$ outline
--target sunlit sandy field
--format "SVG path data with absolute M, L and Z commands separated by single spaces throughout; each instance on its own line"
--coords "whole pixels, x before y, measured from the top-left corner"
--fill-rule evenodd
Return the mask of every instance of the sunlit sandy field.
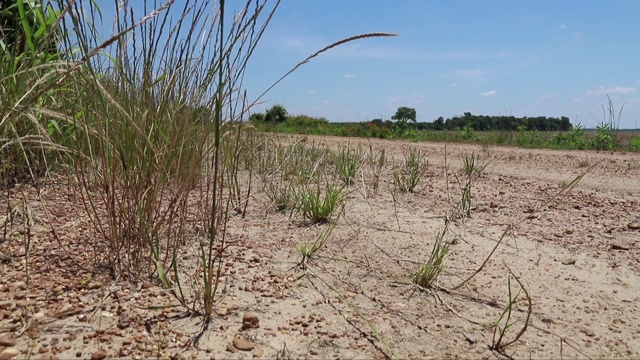
M 332 224 L 308 225 L 296 211 L 275 211 L 261 177 L 256 177 L 246 210 L 233 211 L 227 227 L 229 248 L 225 251 L 214 319 L 203 333 L 200 317 L 188 315 L 165 288 L 152 279 L 132 284 L 95 268 L 100 262 L 100 241 L 73 186 L 59 180 L 43 185 L 41 199 L 30 186 L 17 186 L 12 194 L 24 193 L 25 204 L 10 198 L 14 220 L 0 242 L 0 351 L 10 348 L 32 358 L 224 358 L 336 359 L 407 358 L 494 358 L 506 355 L 521 358 L 638 358 L 640 349 L 640 154 L 579 151 L 528 150 L 504 147 L 307 137 L 304 144 L 333 149 L 359 149 L 364 154 L 385 152 L 386 159 L 379 172 L 377 190 L 373 190 L 374 169 L 362 162 L 354 181 L 343 189 L 344 198 Z M 397 192 L 394 177 L 410 148 L 422 150 L 428 165 L 414 192 Z M 450 246 L 438 277 L 429 287 L 416 284 L 413 276 L 430 257 L 440 233 L 442 242 Z M 474 178 L 468 216 L 458 216 L 464 175 L 460 158 L 472 155 L 487 167 Z M 320 248 L 302 261 L 300 246 L 314 241 L 335 224 Z M 272 141 L 279 144 L 294 144 L 302 136 L 279 136 Z M 18 223 L 28 216 L 33 225 L 28 232 Z M 184 253 L 185 260 L 199 258 L 192 253 Z M 23 253 L 27 241 L 31 252 Z

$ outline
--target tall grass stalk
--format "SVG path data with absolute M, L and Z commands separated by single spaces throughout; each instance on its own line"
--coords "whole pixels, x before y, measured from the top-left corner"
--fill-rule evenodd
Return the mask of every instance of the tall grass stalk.
M 473 154 L 463 156 L 461 160 L 462 164 L 463 174 L 462 179 L 456 177 L 461 193 L 460 201 L 457 208 L 458 216 L 462 218 L 469 217 L 471 214 L 472 200 L 472 190 L 474 182 L 479 175 L 486 169 L 488 163 L 482 163 L 479 157 L 472 153 Z
M 34 22 L 28 22 L 22 10 L 20 15 L 28 49 L 13 50 L 2 56 L 0 82 L 0 170 L 4 186 L 10 186 L 22 177 L 34 179 L 49 172 L 55 163 L 70 164 L 86 209 L 96 229 L 106 241 L 96 241 L 96 264 L 106 266 L 114 277 L 123 276 L 131 279 L 158 278 L 187 309 L 204 315 L 206 324 L 211 319 L 226 244 L 226 226 L 231 208 L 244 202 L 245 210 L 251 189 L 251 172 L 247 183 L 243 184 L 238 169 L 244 149 L 241 127 L 237 125 L 254 102 L 248 102 L 241 93 L 244 71 L 280 1 L 245 0 L 233 17 L 229 17 L 226 1 L 188 0 L 179 5 L 170 0 L 156 7 L 147 2 L 135 7 L 126 1 L 116 4 L 114 35 L 102 42 L 94 24 L 100 13 L 95 2 L 59 1 L 58 11 L 34 1 L 17 0 L 18 5 L 36 4 Z M 314 53 L 273 84 L 269 89 L 300 66 L 333 47 L 355 40 L 392 34 L 372 33 L 343 39 Z M 193 270 L 180 260 L 188 251 L 198 255 L 200 261 Z M 312 178 L 316 171 L 313 167 L 306 175 L 305 182 Z M 72 154 L 71 159 L 55 158 L 60 153 Z
M 243 197 L 238 172 L 242 144 L 240 138 L 241 128 L 235 124 L 247 110 L 238 93 L 245 67 L 279 2 L 268 8 L 265 2 L 247 1 L 232 21 L 228 20 L 224 1 L 186 1 L 184 8 L 168 3 L 166 11 L 148 20 L 125 38 L 118 39 L 108 54 L 99 55 L 89 66 L 91 78 L 76 82 L 78 92 L 87 94 L 78 101 L 85 141 L 78 145 L 75 166 L 86 206 L 97 229 L 107 240 L 107 264 L 114 273 L 136 278 L 156 275 L 184 306 L 210 319 L 220 276 L 222 258 L 226 247 L 226 224 L 230 211 Z M 195 276 L 186 276 L 180 257 L 195 244 L 200 259 Z M 125 3 L 115 18 L 118 30 L 132 27 L 135 11 Z M 205 233 L 196 234 L 186 224 L 190 216 L 205 228 Z M 154 14 L 156 9 L 143 8 L 144 13 Z M 199 200 L 195 204 L 190 199 L 197 194 Z M 194 237 L 195 243 L 188 244 L 186 239 Z

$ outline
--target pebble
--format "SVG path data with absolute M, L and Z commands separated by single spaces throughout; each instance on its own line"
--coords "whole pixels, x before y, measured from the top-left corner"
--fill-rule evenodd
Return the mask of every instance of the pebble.
M 618 243 L 615 243 L 611 244 L 611 249 L 616 250 L 630 250 L 630 246 L 625 244 Z
M 23 281 L 18 281 L 10 285 L 10 288 L 13 288 L 14 290 L 18 289 L 22 290 L 26 290 L 27 288 L 27 284 Z
M 7 360 L 11 359 L 16 356 L 20 354 L 20 351 L 14 348 L 7 348 L 0 353 L 0 360 Z
M 573 258 L 567 258 L 563 260 L 562 259 L 562 264 L 565 265 L 574 265 L 576 262 L 577 261 Z
M 232 342 L 233 346 L 234 347 L 239 350 L 244 351 L 249 351 L 255 348 L 253 342 L 246 340 L 239 336 L 235 336 Z
M 87 288 L 90 290 L 100 289 L 102 286 L 103 285 L 99 282 L 91 282 L 88 286 Z
M 107 354 L 105 350 L 101 349 L 96 351 L 91 355 L 91 360 L 102 360 L 106 358 L 107 356 Z
M 262 357 L 264 354 L 264 350 L 260 348 L 254 348 L 252 352 L 253 357 L 256 358 L 262 358 Z
M 257 328 L 259 328 L 259 319 L 257 315 L 252 313 L 246 313 L 243 315 L 242 324 L 242 330 Z
M 9 347 L 15 346 L 16 344 L 15 340 L 11 338 L 12 337 L 7 334 L 4 334 L 0 336 L 0 346 Z

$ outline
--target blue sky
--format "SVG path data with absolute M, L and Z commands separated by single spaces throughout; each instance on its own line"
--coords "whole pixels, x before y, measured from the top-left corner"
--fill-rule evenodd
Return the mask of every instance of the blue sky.
M 640 0 L 542 0 L 530 1 L 498 0 L 374 0 L 283 0 L 247 70 L 244 84 L 251 100 L 300 61 L 330 43 L 354 35 L 370 32 L 398 32 L 398 37 L 365 39 L 335 48 L 304 65 L 265 96 L 266 103 L 254 108 L 255 113 L 276 104 L 282 104 L 291 113 L 325 117 L 332 121 L 360 121 L 391 117 L 400 105 L 417 109 L 418 121 L 432 121 L 439 116 L 449 117 L 469 112 L 486 115 L 543 116 L 568 116 L 572 122 L 592 127 L 603 120 L 602 106 L 610 95 L 617 109 L 624 105 L 620 128 L 640 128 Z
M 640 124 L 640 1 L 627 0 L 587 1 L 568 0 L 504 1 L 493 0 L 475 1 L 382 0 L 370 1 L 326 0 L 284 0 L 248 70 L 246 84 L 250 95 L 256 93 L 308 55 L 332 42 L 355 34 L 380 31 L 398 33 L 399 37 L 366 39 L 331 50 L 303 66 L 267 95 L 268 104 L 281 103 L 291 112 L 325 117 L 333 121 L 355 121 L 391 117 L 399 105 L 416 108 L 419 121 L 432 121 L 439 116 L 449 117 L 467 112 L 490 115 L 507 114 L 518 116 L 564 116 L 588 126 L 593 126 L 603 119 L 601 104 L 606 104 L 608 94 L 618 109 L 624 104 L 620 127 L 637 128 Z

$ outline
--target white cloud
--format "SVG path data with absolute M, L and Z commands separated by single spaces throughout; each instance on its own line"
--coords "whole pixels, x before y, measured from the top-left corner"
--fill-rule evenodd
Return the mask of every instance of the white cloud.
M 562 24 L 558 27 L 562 30 L 563 30 L 567 28 L 567 25 L 566 24 Z
M 346 74 L 342 77 L 349 79 L 357 77 L 357 75 L 355 74 L 349 73 L 351 74 Z
M 326 104 L 333 104 L 333 101 L 331 100 L 324 100 L 323 103 Z
M 312 95 L 316 94 L 316 91 L 314 90 L 309 90 L 308 93 Z
M 575 37 L 581 37 L 582 35 L 582 33 L 578 32 L 574 32 L 573 35 Z
M 489 91 L 483 92 L 479 95 L 484 96 L 492 96 L 496 94 L 496 91 L 495 90 L 491 90 Z
M 585 96 L 600 96 L 614 94 L 627 94 L 635 92 L 635 89 L 632 87 L 616 86 L 608 87 L 600 86 L 596 89 L 590 90 L 586 92 Z

